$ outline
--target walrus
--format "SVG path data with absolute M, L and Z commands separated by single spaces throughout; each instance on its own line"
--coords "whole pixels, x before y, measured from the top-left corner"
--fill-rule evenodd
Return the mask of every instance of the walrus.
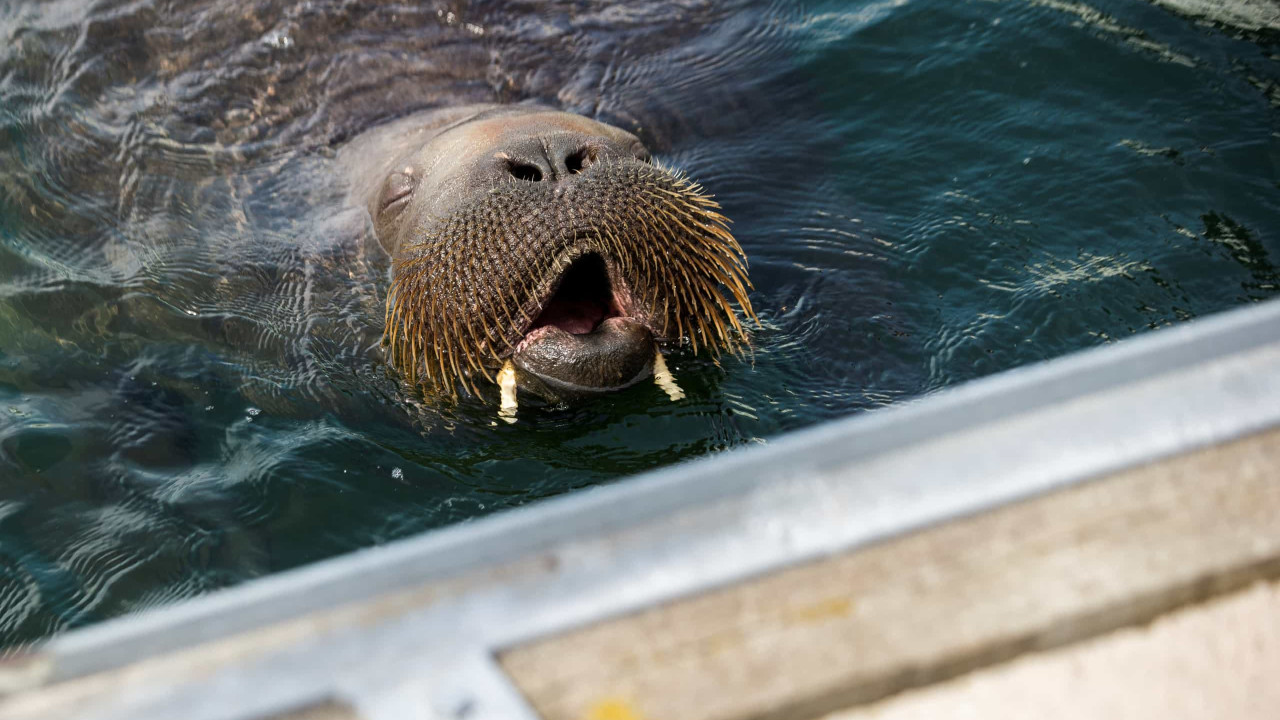
M 19 642 L 329 556 L 753 441 L 845 406 L 849 357 L 902 359 L 876 350 L 871 333 L 824 330 L 853 297 L 875 292 L 873 271 L 846 277 L 819 255 L 769 253 L 813 212 L 846 213 L 852 198 L 811 166 L 842 137 L 816 119 L 824 97 L 796 63 L 796 39 L 809 31 L 802 9 L 704 1 L 617 4 L 600 0 L 398 3 L 333 0 L 194 0 L 178 3 L 18 3 L 0 16 L 0 371 L 0 459 L 14 540 L 0 641 Z M 510 429 L 493 416 L 509 377 L 531 405 L 542 378 L 570 379 L 599 399 L 528 412 Z M 753 291 L 703 192 L 663 163 L 688 168 L 725 205 L 752 263 Z M 661 374 L 659 348 L 691 399 L 668 408 L 645 378 Z M 748 330 L 762 367 L 755 373 L 727 354 L 716 371 L 710 353 L 743 346 L 727 306 Z M 540 136 L 553 149 L 575 136 L 587 140 L 559 157 L 516 152 Z M 758 332 L 747 308 L 716 273 L 738 278 L 766 326 Z M 605 331 L 580 333 L 544 313 L 556 307 Z M 494 218 L 468 237 L 443 232 L 467 216 Z M 425 259 L 431 239 L 468 256 Z M 496 122 L 512 133 L 507 140 L 480 131 Z M 586 366 L 559 373 L 552 364 L 576 359 Z M 543 342 L 520 345 L 541 321 Z M 456 292 L 415 293 L 427 281 Z M 645 193 L 668 198 L 665 205 L 644 205 Z M 473 299 L 497 315 L 471 313 Z
M 481 383 L 499 384 L 504 418 L 514 416 L 517 387 L 553 401 L 621 389 L 653 376 L 674 400 L 683 396 L 663 361 L 662 349 L 686 344 L 694 351 L 736 350 L 745 334 L 733 304 L 752 317 L 746 258 L 715 201 L 690 179 L 655 162 L 636 135 L 593 119 L 537 105 L 480 104 L 422 112 L 374 128 L 346 144 L 337 155 L 356 204 L 367 208 L 379 244 L 392 258 L 384 342 L 388 360 L 407 380 L 450 395 L 459 389 L 482 396 Z
M 336 418 L 354 427 L 415 428 L 420 436 L 490 418 L 482 405 L 503 405 L 503 387 L 553 403 L 606 394 L 655 377 L 670 396 L 682 393 L 663 368 L 669 361 L 689 389 L 704 387 L 706 362 L 751 347 L 742 331 L 755 323 L 746 259 L 710 193 L 740 199 L 753 183 L 749 160 L 733 151 L 771 96 L 731 79 L 780 76 L 785 48 L 741 58 L 711 73 L 669 61 L 668 54 L 693 46 L 709 57 L 736 57 L 743 16 L 712 2 L 618 9 L 606 3 L 404 5 L 205 0 L 173 6 L 129 6 L 109 0 L 67 19 L 30 6 L 0 64 L 40 97 L 46 88 L 58 102 L 19 98 L 19 141 L 0 145 L 6 229 L 26 242 L 11 257 L 19 328 L 2 352 L 47 359 L 32 366 L 62 382 L 98 383 L 103 372 L 124 383 L 144 372 L 198 413 L 243 405 L 272 418 Z M 67 62 L 78 70 L 65 78 L 54 59 L 70 27 L 86 34 Z M 708 193 L 674 167 L 718 172 Z M 791 159 L 791 137 L 767 145 Z M 221 387 L 237 397 L 211 402 Z M 699 155 L 735 157 L 719 165 Z

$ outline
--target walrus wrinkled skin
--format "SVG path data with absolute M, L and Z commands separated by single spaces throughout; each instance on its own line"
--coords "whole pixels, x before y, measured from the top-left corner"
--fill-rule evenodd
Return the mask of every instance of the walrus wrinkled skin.
M 653 164 L 645 145 L 631 133 L 581 116 L 534 107 L 482 105 L 422 113 L 376 128 L 348 144 L 339 155 L 358 201 L 368 208 L 379 243 L 393 257 L 385 340 L 390 361 L 409 378 L 452 393 L 456 386 L 478 393 L 478 380 L 492 381 L 507 360 L 515 364 L 519 386 L 552 400 L 623 388 L 650 376 L 659 348 L 682 343 L 714 352 L 740 343 L 743 329 L 729 297 L 750 317 L 745 257 L 711 198 L 684 176 Z

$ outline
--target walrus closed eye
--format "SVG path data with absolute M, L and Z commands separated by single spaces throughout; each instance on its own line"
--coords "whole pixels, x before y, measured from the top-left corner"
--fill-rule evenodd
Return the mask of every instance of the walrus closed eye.
M 571 114 L 526 108 L 489 106 L 455 109 L 402 120 L 353 143 L 342 152 L 356 185 L 364 190 L 379 240 L 392 256 L 392 284 L 387 298 L 385 338 L 389 361 L 409 379 L 450 394 L 460 387 L 479 395 L 481 380 L 499 385 L 502 417 L 514 419 L 517 387 L 550 399 L 620 389 L 652 376 L 674 400 L 684 396 L 666 368 L 660 349 L 680 342 L 714 353 L 740 346 L 744 332 L 730 299 L 752 318 L 746 260 L 716 203 L 685 176 L 651 163 L 641 141 L 623 130 Z

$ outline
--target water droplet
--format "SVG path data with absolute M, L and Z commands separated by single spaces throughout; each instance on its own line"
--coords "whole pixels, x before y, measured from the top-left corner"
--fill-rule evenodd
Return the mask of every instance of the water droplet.
M 230 127 L 239 127 L 252 122 L 254 115 L 249 109 L 243 108 L 232 108 L 224 113 L 224 120 Z
M 287 49 L 293 46 L 294 40 L 289 34 L 287 30 L 278 28 L 269 32 L 263 36 L 262 41 L 265 44 L 276 49 Z

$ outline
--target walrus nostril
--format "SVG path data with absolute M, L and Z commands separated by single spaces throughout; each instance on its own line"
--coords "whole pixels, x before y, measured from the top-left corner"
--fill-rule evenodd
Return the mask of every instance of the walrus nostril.
M 569 173 L 577 173 L 581 172 L 592 164 L 596 158 L 596 154 L 594 148 L 583 148 L 567 156 L 565 162 L 565 166 Z
M 542 172 L 538 167 L 529 164 L 512 161 L 508 161 L 508 170 L 512 176 L 519 180 L 535 182 L 542 180 Z

